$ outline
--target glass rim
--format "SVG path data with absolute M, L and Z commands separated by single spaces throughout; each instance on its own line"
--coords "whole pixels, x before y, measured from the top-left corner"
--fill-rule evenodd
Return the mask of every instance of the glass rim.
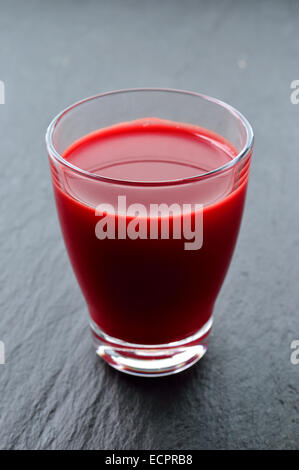
M 47 129 L 45 139 L 48 152 L 50 157 L 57 161 L 81 176 L 108 183 L 117 184 L 127 186 L 163 186 L 192 183 L 215 175 L 233 167 L 248 155 L 253 146 L 254 138 L 254 134 L 251 125 L 242 113 L 232 106 L 223 101 L 204 94 L 185 90 L 168 88 L 129 88 L 110 91 L 94 95 L 78 101 L 65 108 L 53 118 Z M 227 163 L 209 171 L 196 175 L 192 176 L 159 181 L 150 181 L 124 180 L 120 178 L 113 178 L 105 176 L 85 170 L 71 163 L 62 156 L 55 148 L 53 140 L 53 135 L 56 128 L 61 119 L 68 113 L 80 105 L 99 98 L 111 95 L 131 92 L 154 92 L 177 93 L 189 95 L 209 101 L 218 105 L 224 108 L 236 117 L 241 120 L 246 132 L 246 142 L 238 154 Z

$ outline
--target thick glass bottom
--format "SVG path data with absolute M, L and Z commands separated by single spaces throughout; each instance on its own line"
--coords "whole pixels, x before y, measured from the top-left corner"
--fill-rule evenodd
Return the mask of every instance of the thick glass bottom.
M 138 376 L 151 377 L 156 377 L 174 374 L 182 371 L 190 367 L 203 357 L 207 349 L 207 342 L 213 321 L 212 316 L 205 325 L 195 334 L 182 340 L 167 344 L 151 345 L 141 345 L 127 342 L 111 337 L 106 334 L 90 319 L 90 324 L 94 342 L 96 353 L 110 365 L 121 372 Z

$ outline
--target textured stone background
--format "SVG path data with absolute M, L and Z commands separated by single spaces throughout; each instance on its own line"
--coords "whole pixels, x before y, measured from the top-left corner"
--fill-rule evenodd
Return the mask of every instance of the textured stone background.
M 295 1 L 143 1 L 139 0 L 99 1 L 21 1 L 0 1 L 0 78 L 6 84 L 6 105 L 0 105 L 0 186 L 1 208 L 0 231 L 1 268 L 0 273 L 0 338 L 6 345 L 6 365 L 0 365 L 0 448 L 15 449 L 204 449 L 299 448 L 299 367 L 290 363 L 290 342 L 299 338 L 299 296 L 298 292 L 299 208 L 298 188 L 299 107 L 290 103 L 290 82 L 299 78 L 298 62 L 299 46 L 299 3 Z M 81 98 L 112 89 L 144 86 L 174 87 L 200 91 L 227 101 L 241 110 L 252 123 L 256 136 L 255 152 L 245 214 L 236 252 L 216 307 L 214 332 L 208 353 L 198 365 L 180 375 L 162 379 L 142 379 L 121 375 L 96 358 L 91 343 L 84 303 L 67 258 L 55 213 L 44 142 L 44 133 L 51 118 L 64 107 Z

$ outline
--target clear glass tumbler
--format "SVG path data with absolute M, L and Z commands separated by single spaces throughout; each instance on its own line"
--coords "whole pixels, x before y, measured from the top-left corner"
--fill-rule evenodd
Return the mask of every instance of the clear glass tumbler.
M 64 110 L 51 123 L 45 135 L 57 210 L 66 247 L 75 273 L 87 304 L 96 352 L 113 367 L 127 373 L 144 376 L 159 376 L 176 373 L 189 367 L 204 355 L 212 325 L 214 304 L 229 266 L 240 226 L 246 193 L 253 142 L 252 128 L 243 115 L 230 106 L 216 99 L 192 92 L 167 89 L 133 89 L 105 93 L 81 101 Z

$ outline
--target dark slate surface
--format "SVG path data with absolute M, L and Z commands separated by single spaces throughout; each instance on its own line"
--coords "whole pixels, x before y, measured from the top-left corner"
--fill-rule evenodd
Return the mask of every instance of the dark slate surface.
M 6 84 L 6 104 L 0 105 L 1 197 L 0 239 L 1 253 L 0 288 L 0 339 L 6 343 L 6 365 L 0 365 L 0 448 L 15 449 L 271 449 L 299 449 L 299 367 L 290 363 L 290 342 L 299 338 L 298 249 L 299 244 L 298 193 L 299 106 L 290 104 L 290 82 L 299 78 L 298 64 L 299 44 L 299 2 L 175 1 L 31 1 L 0 1 L 0 78 Z M 144 86 L 176 87 L 203 92 L 230 102 L 246 114 L 255 129 L 256 145 L 245 215 L 235 255 L 216 307 L 214 332 L 208 353 L 198 365 L 180 375 L 161 379 L 143 379 L 126 376 L 111 369 L 95 356 L 90 339 L 85 306 L 67 258 L 55 213 L 44 143 L 44 132 L 51 118 L 64 107 L 81 98 L 112 89 Z

